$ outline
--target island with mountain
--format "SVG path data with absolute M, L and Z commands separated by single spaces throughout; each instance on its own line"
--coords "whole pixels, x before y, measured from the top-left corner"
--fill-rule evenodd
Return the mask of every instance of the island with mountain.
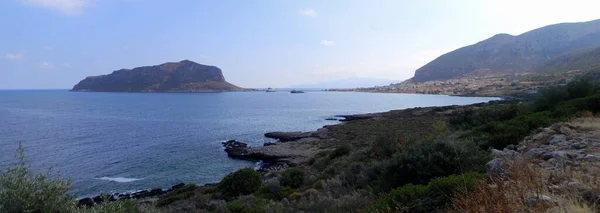
M 216 92 L 239 91 L 244 91 L 249 90 L 237 86 L 230 83 L 225 80 L 222 70 L 215 66 L 204 65 L 188 60 L 184 60 L 179 62 L 170 62 L 153 66 L 146 66 L 129 69 L 123 69 L 115 71 L 107 75 L 91 76 L 84 79 L 74 86 L 71 91 L 94 92 Z

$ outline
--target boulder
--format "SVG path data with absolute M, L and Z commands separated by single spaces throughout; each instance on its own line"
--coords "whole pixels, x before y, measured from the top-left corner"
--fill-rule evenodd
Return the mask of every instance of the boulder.
M 234 140 L 230 140 L 222 143 L 225 148 L 226 153 L 227 151 L 228 156 L 232 157 L 239 156 L 243 156 L 247 154 L 248 152 L 248 146 L 246 143 L 240 142 Z
M 583 158 L 586 161 L 594 161 L 592 162 L 599 161 L 600 159 L 600 158 L 594 155 L 589 154 L 587 155 Z
M 532 208 L 533 208 L 539 205 L 544 205 L 546 206 L 554 204 L 554 200 L 550 197 L 546 195 L 527 195 L 525 200 L 527 205 L 528 206 Z
M 508 171 L 507 170 L 506 166 L 503 161 L 503 160 L 499 158 L 496 158 L 486 163 L 485 167 L 486 171 L 487 174 L 494 177 L 504 177 Z
M 551 152 L 550 152 L 543 154 L 542 158 L 544 159 L 542 160 L 548 160 L 553 158 L 556 159 L 566 159 L 568 157 L 567 152 L 563 151 L 553 151 Z
M 564 135 L 554 135 L 548 142 L 549 145 L 556 145 L 563 142 L 566 142 L 566 136 Z
M 135 199 L 143 198 L 147 197 L 147 195 L 149 191 L 145 190 L 141 190 L 143 191 L 139 191 L 132 194 L 131 197 Z
M 80 207 L 87 206 L 85 207 L 90 207 L 94 206 L 95 203 L 94 203 L 93 199 L 89 198 L 84 198 L 79 200 L 77 205 Z
M 156 189 L 153 189 L 149 192 L 147 193 L 147 197 L 150 197 L 164 194 L 165 193 L 162 189 L 158 188 L 154 188 Z
M 269 146 L 276 145 L 276 143 L 272 142 L 266 142 L 262 145 L 265 146 Z
M 533 148 L 529 150 L 526 153 L 526 155 L 530 157 L 537 158 L 541 156 L 544 152 L 542 149 L 538 148 Z
M 105 201 L 104 200 L 105 195 L 99 195 L 97 196 L 93 198 L 92 198 L 95 203 L 98 204 L 100 204 Z
M 292 141 L 293 141 L 304 138 L 311 137 L 312 132 L 270 132 L 264 134 L 265 137 L 277 139 L 283 142 Z
M 175 190 L 183 187 L 186 185 L 183 183 L 178 183 L 180 184 L 173 185 L 170 190 Z
M 580 143 L 575 143 L 570 146 L 574 149 L 575 149 L 582 150 L 580 149 L 585 149 L 587 146 L 587 144 L 582 142 L 578 142 Z

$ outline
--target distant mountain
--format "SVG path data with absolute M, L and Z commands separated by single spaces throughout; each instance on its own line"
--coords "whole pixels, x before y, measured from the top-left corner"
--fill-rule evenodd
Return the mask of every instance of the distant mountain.
M 443 80 L 468 75 L 505 74 L 529 72 L 558 56 L 572 51 L 600 46 L 600 20 L 576 23 L 561 23 L 540 28 L 515 36 L 504 34 L 499 34 L 478 43 L 458 49 L 443 55 L 416 70 L 415 75 L 411 80 L 415 82 L 420 82 L 432 80 Z
M 536 67 L 536 72 L 560 72 L 564 71 L 584 69 L 588 69 L 596 67 L 600 67 L 600 47 L 595 47 L 597 48 L 592 48 L 573 51 L 565 54 L 560 55 L 551 59 L 540 66 Z
M 337 80 L 331 81 L 321 82 L 310 84 L 303 84 L 290 86 L 289 88 L 319 88 L 323 89 L 340 88 L 359 88 L 364 87 L 383 86 L 401 82 L 402 81 L 396 80 L 381 79 L 373 78 L 349 78 L 347 79 Z
M 203 65 L 187 60 L 179 62 L 173 62 L 165 63 L 160 65 L 139 67 L 132 69 L 123 69 L 115 71 L 108 75 L 92 76 L 86 78 L 73 87 L 72 91 L 91 91 L 114 92 L 207 92 L 230 91 L 238 91 L 243 89 L 227 82 L 224 77 L 221 69 L 214 66 Z

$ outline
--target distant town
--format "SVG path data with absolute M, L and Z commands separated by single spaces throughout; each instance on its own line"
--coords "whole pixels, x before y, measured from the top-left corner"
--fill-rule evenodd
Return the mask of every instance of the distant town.
M 399 83 L 386 86 L 378 86 L 366 88 L 338 89 L 328 89 L 328 91 L 350 91 L 369 92 L 392 93 L 440 94 L 451 95 L 488 96 L 510 96 L 516 94 L 533 94 L 538 93 L 539 89 L 550 85 L 555 85 L 566 84 L 573 80 L 575 76 L 582 75 L 585 71 L 577 70 L 573 70 L 568 72 L 541 74 L 538 73 L 534 74 L 530 73 L 495 76 L 475 77 L 467 76 L 454 79 L 419 82 L 412 82 L 409 80 Z

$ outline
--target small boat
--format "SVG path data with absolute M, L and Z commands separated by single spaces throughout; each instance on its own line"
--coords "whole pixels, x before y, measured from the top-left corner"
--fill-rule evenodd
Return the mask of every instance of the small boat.
M 304 93 L 304 91 L 300 90 L 291 90 L 291 93 Z
M 273 88 L 269 87 L 266 91 L 267 92 L 275 92 L 277 91 Z

